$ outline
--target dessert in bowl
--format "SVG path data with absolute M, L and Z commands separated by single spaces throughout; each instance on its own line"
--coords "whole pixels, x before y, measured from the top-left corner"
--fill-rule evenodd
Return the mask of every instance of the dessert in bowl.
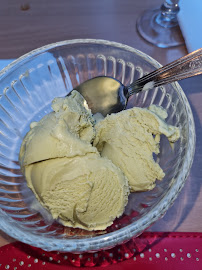
M 152 105 L 158 105 L 165 109 L 167 114 L 166 123 L 179 128 L 180 132 L 180 137 L 172 146 L 164 135 L 160 138 L 160 152 L 156 155 L 155 159 L 165 174 L 161 181 L 156 181 L 154 188 L 147 191 L 130 193 L 124 214 L 114 220 L 113 224 L 102 230 L 87 231 L 80 228 L 67 227 L 52 219 L 47 210 L 38 204 L 34 194 L 29 188 L 21 170 L 18 158 L 23 138 L 29 130 L 31 123 L 40 121 L 43 117 L 52 111 L 51 104 L 54 98 L 66 96 L 69 92 L 79 84 L 91 78 L 102 75 L 113 76 L 126 85 L 160 66 L 160 64 L 146 54 L 127 46 L 118 43 L 100 40 L 71 40 L 45 46 L 29 53 L 16 60 L 2 71 L 0 75 L 0 84 L 3 91 L 0 102 L 1 107 L 1 143 L 0 147 L 1 159 L 1 178 L 0 182 L 1 188 L 0 200 L 1 214 L 0 228 L 11 236 L 21 241 L 46 250 L 52 250 L 76 252 L 92 251 L 109 248 L 126 241 L 133 237 L 137 236 L 153 223 L 161 217 L 172 204 L 181 190 L 189 172 L 193 159 L 195 143 L 195 129 L 191 110 L 183 91 L 177 82 L 156 88 L 146 92 L 141 92 L 130 98 L 127 108 L 136 107 L 146 108 Z

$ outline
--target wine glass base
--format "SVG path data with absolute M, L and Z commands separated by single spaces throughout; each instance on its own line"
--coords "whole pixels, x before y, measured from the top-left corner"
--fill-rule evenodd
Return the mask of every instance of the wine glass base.
M 161 13 L 161 9 L 155 9 L 151 10 L 148 10 L 144 12 L 142 16 L 138 18 L 137 23 L 137 29 L 139 33 L 144 39 L 153 44 L 157 46 L 162 48 L 166 48 L 178 46 L 182 45 L 185 43 L 179 26 L 178 23 L 174 24 L 173 25 L 165 22 L 164 25 L 158 23 L 158 17 Z

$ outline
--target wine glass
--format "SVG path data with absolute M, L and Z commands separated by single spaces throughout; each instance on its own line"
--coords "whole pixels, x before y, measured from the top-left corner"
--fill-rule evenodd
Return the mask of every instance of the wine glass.
M 177 15 L 180 9 L 178 4 L 180 0 L 165 0 L 161 7 L 157 9 L 148 10 L 144 12 L 142 16 L 137 20 L 137 28 L 140 35 L 146 40 L 155 45 L 159 47 L 165 48 L 177 46 L 184 44 L 184 40 L 181 33 L 178 22 Z

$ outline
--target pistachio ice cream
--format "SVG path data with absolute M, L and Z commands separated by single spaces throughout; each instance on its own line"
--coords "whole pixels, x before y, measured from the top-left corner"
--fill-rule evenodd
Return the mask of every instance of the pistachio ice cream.
M 156 179 L 160 180 L 164 177 L 164 173 L 160 166 L 153 160 L 153 153 L 158 154 L 160 135 L 164 134 L 171 143 L 179 139 L 179 129 L 166 124 L 165 119 L 167 115 L 163 109 L 154 105 L 146 109 L 134 108 L 115 114 L 110 115 L 105 118 L 92 116 L 87 104 L 83 97 L 76 91 L 72 91 L 71 95 L 64 98 L 53 99 L 52 106 L 53 111 L 45 116 L 38 122 L 33 122 L 30 126 L 30 130 L 23 140 L 20 151 L 19 160 L 28 185 L 44 208 L 50 212 L 53 218 L 67 226 L 89 230 L 102 230 L 111 225 L 116 217 L 120 217 L 123 213 L 128 200 L 129 192 L 150 190 L 154 188 Z

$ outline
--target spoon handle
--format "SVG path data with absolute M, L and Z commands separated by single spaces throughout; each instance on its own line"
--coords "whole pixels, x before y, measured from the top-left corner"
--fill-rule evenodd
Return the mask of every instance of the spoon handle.
M 172 62 L 146 75 L 137 80 L 133 83 L 126 87 L 126 88 L 128 92 L 128 96 L 130 96 L 135 93 L 142 91 L 144 86 L 145 86 L 145 90 L 159 86 L 176 81 L 187 78 L 197 75 L 202 74 L 202 48 L 199 49 Z M 150 82 L 150 83 L 147 88 L 147 86 L 144 85 Z

